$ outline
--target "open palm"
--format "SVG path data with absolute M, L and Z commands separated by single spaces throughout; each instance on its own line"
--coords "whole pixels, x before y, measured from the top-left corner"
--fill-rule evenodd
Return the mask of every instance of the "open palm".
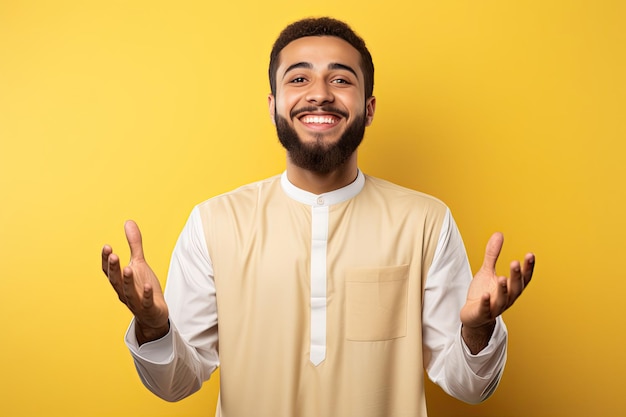
M 461 311 L 461 320 L 464 326 L 470 328 L 476 328 L 490 324 L 513 304 L 521 294 L 529 283 L 532 277 L 535 261 L 535 256 L 531 252 L 525 256 L 523 268 L 518 260 L 510 263 L 510 278 L 503 276 L 498 276 L 496 272 L 496 263 L 503 245 L 504 239 L 502 233 L 494 233 L 489 240 L 486 249 L 483 264 L 472 280 L 468 292 L 466 303 Z
M 129 265 L 121 269 L 119 258 L 108 244 L 104 246 L 102 252 L 102 268 L 120 299 L 134 315 L 136 320 L 137 338 L 140 344 L 163 336 L 169 330 L 168 317 L 168 309 L 164 299 L 160 284 L 156 276 L 144 258 L 141 233 L 135 222 L 129 221 L 124 224 L 126 237 L 130 248 L 131 255 Z

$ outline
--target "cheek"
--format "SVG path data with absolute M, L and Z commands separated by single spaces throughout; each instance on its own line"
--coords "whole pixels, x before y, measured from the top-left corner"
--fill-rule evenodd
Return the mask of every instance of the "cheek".
M 277 92 L 276 100 L 279 108 L 287 109 L 295 106 L 299 103 L 306 100 L 306 89 L 302 88 L 287 87 L 282 89 Z
M 293 97 L 278 97 L 275 102 L 275 108 L 276 114 L 281 115 L 289 119 L 289 115 L 292 110 L 297 107 L 298 101 L 293 99 Z
M 345 93 L 347 94 L 336 95 L 336 99 L 339 98 L 343 104 L 357 114 L 361 114 L 365 112 L 366 102 L 365 98 L 360 94 L 353 94 Z

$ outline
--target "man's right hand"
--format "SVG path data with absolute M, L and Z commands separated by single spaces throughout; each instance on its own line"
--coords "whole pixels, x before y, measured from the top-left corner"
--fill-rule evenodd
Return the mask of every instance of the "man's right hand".
M 131 254 L 129 265 L 121 269 L 119 258 L 108 244 L 102 248 L 102 269 L 109 279 L 119 298 L 129 309 L 135 317 L 135 325 L 137 340 L 140 345 L 144 343 L 158 339 L 166 335 L 169 330 L 168 311 L 158 279 L 144 258 L 141 233 L 135 222 L 129 220 L 125 223 L 124 227 Z

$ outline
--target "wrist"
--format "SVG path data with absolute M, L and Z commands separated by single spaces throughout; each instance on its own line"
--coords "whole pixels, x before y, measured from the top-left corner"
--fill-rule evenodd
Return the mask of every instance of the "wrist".
M 494 331 L 497 322 L 494 319 L 493 321 L 477 327 L 469 327 L 465 325 L 462 325 L 461 332 L 462 338 L 472 354 L 475 355 L 484 349 L 488 344 Z
M 154 328 L 155 327 L 148 327 L 143 325 L 137 320 L 135 320 L 135 333 L 139 347 L 140 346 L 145 343 L 157 340 L 163 337 L 170 331 L 169 319 L 165 325 Z

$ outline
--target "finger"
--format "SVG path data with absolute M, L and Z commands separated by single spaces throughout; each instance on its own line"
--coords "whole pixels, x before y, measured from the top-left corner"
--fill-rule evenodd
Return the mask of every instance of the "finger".
M 503 245 L 504 238 L 501 232 L 495 232 L 490 238 L 487 244 L 483 264 L 483 268 L 484 268 L 495 273 L 496 263 Z
M 137 299 L 134 280 L 134 275 L 133 271 L 131 267 L 128 266 L 123 269 L 122 274 L 122 290 L 125 301 L 128 306 L 134 313 Z
M 490 293 L 487 292 L 482 295 L 480 302 L 478 316 L 482 320 L 487 320 L 491 319 L 492 314 L 491 313 L 491 297 Z
M 101 256 L 101 260 L 102 270 L 108 277 L 109 267 L 109 257 L 113 252 L 111 246 L 107 245 L 105 245 L 102 249 Z
M 522 271 L 522 275 L 524 283 L 524 286 L 527 286 L 531 280 L 534 271 L 535 261 L 535 255 L 531 253 L 530 253 L 526 255 L 524 263 L 524 267 Z
M 507 307 L 513 304 L 513 303 L 519 296 L 523 291 L 525 287 L 525 284 L 523 276 L 520 265 L 518 261 L 513 261 L 510 265 L 510 278 L 508 282 L 508 297 L 509 299 Z
M 124 226 L 126 236 L 130 249 L 131 254 L 130 258 L 131 264 L 133 260 L 144 260 L 144 256 L 142 242 L 142 238 L 141 233 L 136 223 L 132 220 L 128 220 Z
M 108 258 L 105 274 L 106 274 L 108 278 L 110 283 L 118 295 L 118 298 L 124 303 L 126 303 L 123 288 L 122 278 L 122 274 L 119 261 L 119 257 L 115 254 L 111 253 Z
M 111 282 L 115 283 L 120 281 L 121 273 L 119 261 L 119 257 L 115 254 L 111 254 L 108 259 L 107 268 L 105 272 Z
M 142 304 L 143 308 L 148 309 L 152 307 L 154 302 L 153 301 L 153 290 L 152 288 L 149 284 L 145 284 L 143 290 L 143 295 Z
M 492 300 L 493 307 L 492 312 L 492 319 L 501 314 L 505 311 L 508 304 L 509 297 L 508 294 L 508 288 L 507 281 L 506 277 L 498 277 L 497 283 L 496 294 L 495 299 Z

